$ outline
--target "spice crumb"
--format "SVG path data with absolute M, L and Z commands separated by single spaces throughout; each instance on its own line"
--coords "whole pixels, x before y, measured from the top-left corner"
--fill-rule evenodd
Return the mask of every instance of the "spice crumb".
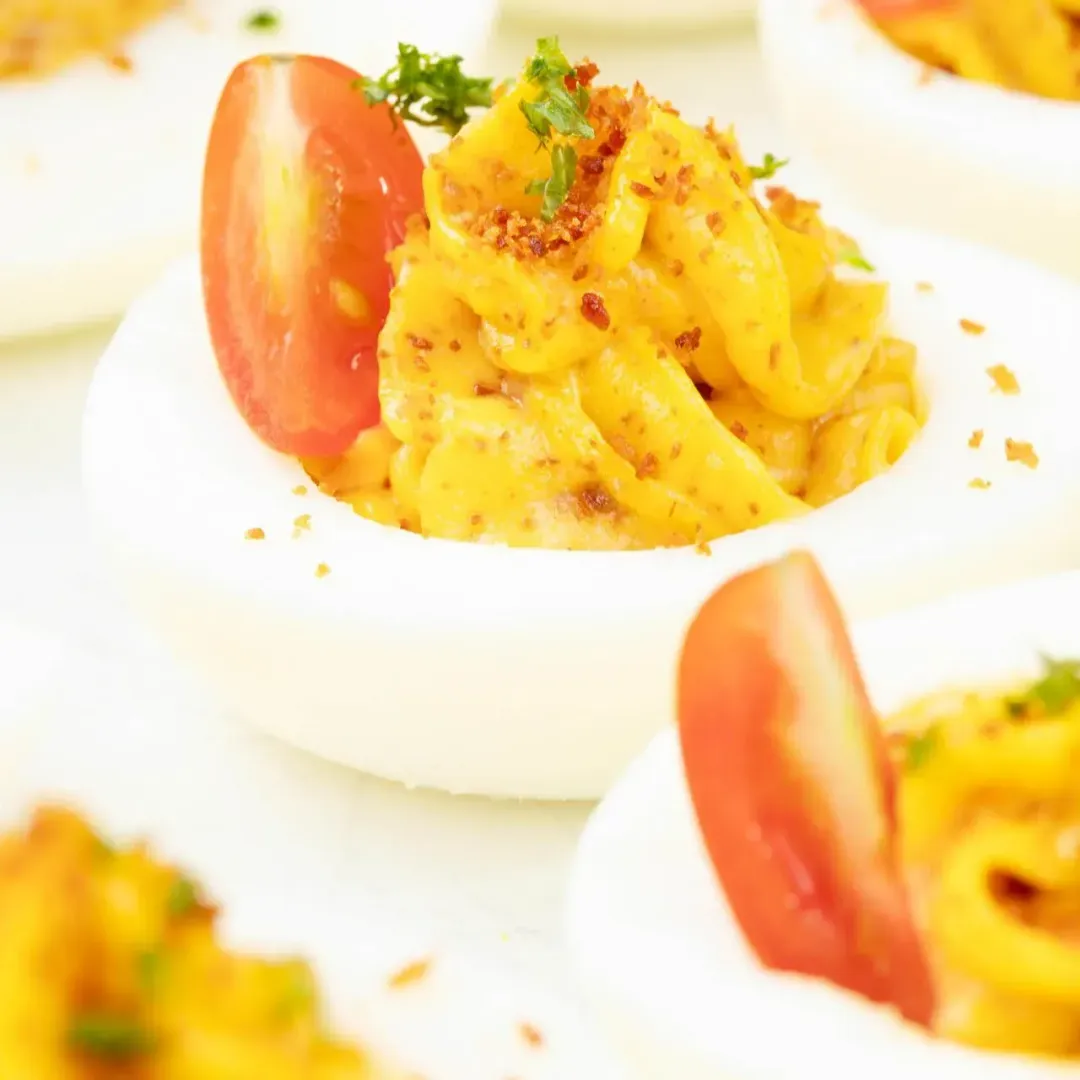
M 978 449 L 981 445 L 983 441 L 984 435 L 983 429 L 975 429 L 972 433 L 968 441 L 968 446 L 973 449 Z
M 982 478 L 973 478 L 969 483 L 969 487 L 976 489 L 987 489 L 991 487 L 991 482 Z
M 265 533 L 263 529 L 258 527 L 254 527 L 247 530 L 244 535 L 246 540 L 260 540 L 265 539 Z
M 958 323 L 963 331 L 974 336 L 979 336 L 986 332 L 986 327 L 982 324 L 966 318 L 961 318 Z
M 433 962 L 428 958 L 424 958 L 409 963 L 390 976 L 387 981 L 389 989 L 400 989 L 421 982 L 430 972 Z
M 1004 394 L 1009 395 L 1015 395 L 1020 393 L 1020 386 L 1014 373 L 1006 365 L 998 364 L 987 368 L 986 372 L 994 382 L 994 388 Z
M 297 530 L 310 530 L 311 526 L 311 516 L 308 512 L 297 516 L 294 520 L 293 524 Z
M 538 1049 L 543 1046 L 545 1041 L 542 1032 L 535 1026 L 527 1022 L 523 1022 L 518 1026 L 519 1033 L 526 1044 L 534 1049 Z
M 296 486 L 292 489 L 292 494 L 299 496 L 303 496 L 308 494 L 308 489 L 306 485 L 301 484 Z
M 319 563 L 315 570 L 315 574 L 316 578 L 322 578 L 330 574 L 331 571 L 329 566 L 324 563 Z
M 931 293 L 935 291 L 935 287 L 931 282 L 925 281 L 918 281 L 915 286 L 917 291 L 923 293 Z
M 1019 441 L 1007 438 L 1005 442 L 1006 459 L 1011 462 L 1018 462 L 1032 469 L 1038 467 L 1039 459 L 1031 443 L 1026 441 Z

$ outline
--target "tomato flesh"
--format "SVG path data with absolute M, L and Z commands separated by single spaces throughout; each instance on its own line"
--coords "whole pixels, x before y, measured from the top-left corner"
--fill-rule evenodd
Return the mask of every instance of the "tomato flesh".
M 734 915 L 762 963 L 770 968 L 823 978 L 877 1002 L 891 1002 L 912 1022 L 930 1024 L 935 999 L 926 957 L 912 918 L 900 868 L 896 834 L 895 779 L 836 601 L 812 556 L 797 552 L 778 562 L 750 571 L 722 586 L 705 604 L 688 631 L 679 666 L 678 727 L 686 777 L 705 846 Z
M 253 431 L 276 451 L 305 456 L 332 455 L 346 451 L 359 433 L 379 420 L 377 338 L 388 311 L 392 277 L 386 256 L 404 237 L 407 219 L 422 210 L 422 160 L 404 126 L 395 122 L 387 105 L 369 106 L 354 85 L 359 76 L 348 68 L 320 57 L 260 57 L 241 63 L 226 84 L 212 127 L 204 172 L 201 232 L 203 292 L 210 336 L 222 376 L 236 406 Z

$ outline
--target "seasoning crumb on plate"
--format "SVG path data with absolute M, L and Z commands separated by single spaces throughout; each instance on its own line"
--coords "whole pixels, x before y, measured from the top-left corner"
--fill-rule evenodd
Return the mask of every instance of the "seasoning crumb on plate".
M 923 293 L 931 293 L 935 291 L 935 288 L 933 284 L 927 281 L 918 281 L 915 286 L 917 291 Z
M 993 380 L 995 389 L 1006 395 L 1015 395 L 1020 393 L 1020 385 L 1014 373 L 1006 366 L 1002 364 L 997 364 L 986 369 L 986 373 Z
M 325 563 L 319 563 L 315 570 L 315 576 L 318 578 L 322 578 L 330 574 L 331 571 L 329 566 Z
M 969 483 L 969 487 L 981 490 L 987 489 L 991 487 L 991 481 L 981 478 L 973 478 Z
M 265 538 L 265 533 L 263 529 L 258 527 L 254 527 L 247 530 L 244 535 L 246 540 L 261 540 Z
M 982 444 L 984 436 L 984 432 L 983 429 L 975 429 L 972 433 L 968 441 L 968 446 L 973 449 L 978 449 Z
M 430 958 L 424 958 L 409 963 L 390 976 L 386 983 L 389 989 L 400 989 L 421 982 L 430 972 L 433 963 Z
M 1005 451 L 1007 460 L 1011 462 L 1018 462 L 1032 469 L 1037 467 L 1039 459 L 1031 443 L 1026 441 L 1017 441 L 1007 437 L 1005 441 Z
M 300 484 L 292 488 L 292 494 L 299 496 L 303 496 L 308 494 L 308 489 L 306 485 Z
M 521 1036 L 527 1045 L 535 1049 L 539 1049 L 543 1046 L 545 1041 L 542 1032 L 533 1024 L 526 1022 L 522 1022 L 518 1029 Z
M 966 318 L 960 318 L 959 323 L 962 330 L 966 333 L 976 336 L 982 335 L 986 331 L 986 327 L 982 324 Z

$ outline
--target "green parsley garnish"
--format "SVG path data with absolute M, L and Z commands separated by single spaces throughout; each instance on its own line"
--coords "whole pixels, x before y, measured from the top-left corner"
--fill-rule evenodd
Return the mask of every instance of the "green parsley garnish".
M 916 771 L 924 766 L 933 754 L 941 742 L 941 729 L 936 726 L 931 726 L 911 739 L 907 746 L 906 752 L 905 767 L 907 771 Z
M 96 1057 L 114 1060 L 128 1059 L 148 1053 L 155 1047 L 154 1035 L 135 1020 L 107 1014 L 86 1014 L 75 1019 L 68 1029 L 68 1043 L 73 1048 Z
M 198 905 L 198 886 L 188 878 L 180 876 L 173 882 L 166 899 L 166 910 L 171 917 L 178 918 L 187 914 Z
M 541 217 L 544 221 L 551 222 L 560 206 L 564 203 L 573 184 L 576 171 L 577 157 L 576 151 L 568 145 L 560 144 L 552 148 L 552 174 L 546 181 L 538 180 L 531 182 L 526 189 L 526 194 L 542 195 Z
M 441 128 L 455 136 L 468 120 L 468 109 L 489 107 L 493 104 L 492 79 L 470 78 L 461 71 L 462 57 L 456 56 L 442 57 L 436 54 L 422 54 L 415 45 L 399 44 L 397 64 L 378 79 L 363 78 L 359 81 L 358 88 L 363 90 L 367 102 L 372 105 L 387 102 L 397 116 L 421 126 Z
M 586 117 L 589 100 L 588 90 L 579 84 L 573 91 L 567 87 L 568 76 L 572 82 L 576 72 L 560 48 L 557 36 L 538 39 L 536 52 L 525 68 L 525 79 L 540 88 L 540 93 L 534 101 L 520 101 L 520 107 L 530 129 L 539 138 L 541 148 L 547 147 L 553 131 L 568 138 L 592 138 L 596 133 Z M 560 143 L 551 149 L 552 169 L 550 177 L 545 181 L 533 181 L 526 189 L 527 194 L 542 194 L 541 219 L 549 223 L 565 201 L 573 184 L 577 162 L 576 150 Z
M 771 179 L 778 171 L 789 163 L 789 159 L 777 159 L 772 153 L 766 153 L 763 162 L 761 166 L 750 166 L 749 170 L 752 179 L 756 180 Z
M 1011 717 L 1021 719 L 1036 711 L 1041 716 L 1051 716 L 1061 714 L 1080 697 L 1080 661 L 1068 660 L 1058 660 L 1043 654 L 1041 658 L 1045 672 L 1022 696 L 1007 700 L 1006 707 Z
M 841 250 L 837 256 L 837 261 L 862 271 L 869 273 L 874 273 L 876 269 L 863 255 L 859 248 L 853 244 L 850 245 Z
M 277 31 L 281 24 L 281 16 L 278 11 L 271 9 L 262 9 L 252 13 L 246 20 L 245 24 L 248 30 L 255 32 L 270 33 Z

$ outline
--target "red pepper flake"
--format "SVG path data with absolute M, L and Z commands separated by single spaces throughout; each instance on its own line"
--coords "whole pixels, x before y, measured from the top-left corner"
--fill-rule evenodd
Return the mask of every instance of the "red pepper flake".
M 724 230 L 724 222 L 721 214 L 716 211 L 709 213 L 706 219 L 706 223 L 711 233 L 715 236 L 719 235 Z
M 602 297 L 595 293 L 589 292 L 582 295 L 581 308 L 581 313 L 586 320 L 601 330 L 607 330 L 610 325 L 610 317 L 607 311 Z
M 646 185 L 636 181 L 632 181 L 630 185 L 631 191 L 640 197 L 649 199 L 655 197 L 655 192 Z
M 422 981 L 430 972 L 432 965 L 432 960 L 425 958 L 407 964 L 389 977 L 387 984 L 390 989 L 395 990 L 402 989 Z
M 599 176 L 604 172 L 605 166 L 604 159 L 596 155 L 586 155 L 581 158 L 579 164 L 584 175 L 591 176 Z
M 962 317 L 959 321 L 959 325 L 964 332 L 974 336 L 979 336 L 986 332 L 986 327 L 982 324 Z
M 699 326 L 695 326 L 691 330 L 680 333 L 675 340 L 675 347 L 681 350 L 691 352 L 696 350 L 700 345 L 702 331 Z
M 994 388 L 1004 394 L 1012 396 L 1020 393 L 1020 387 L 1015 375 L 1006 365 L 999 364 L 987 368 L 986 372 L 994 382 Z
M 451 352 L 457 352 L 461 350 L 462 346 L 460 342 L 456 339 L 452 339 L 449 343 L 449 348 Z
M 493 396 L 500 393 L 499 388 L 480 383 L 475 383 L 473 387 L 474 396 L 481 397 Z
M 732 434 L 741 441 L 745 441 L 749 433 L 745 425 L 738 420 L 734 420 L 731 425 L 730 429 Z
M 434 347 L 433 343 L 428 339 L 408 332 L 405 336 L 408 342 L 418 351 L 431 351 Z
M 541 1048 L 544 1044 L 545 1040 L 543 1035 L 540 1030 L 533 1025 L 527 1022 L 522 1022 L 518 1028 L 519 1033 L 524 1041 L 530 1048 L 537 1049 Z
M 254 527 L 247 530 L 244 535 L 246 540 L 260 540 L 265 539 L 265 533 L 263 529 L 258 527 Z
M 984 490 L 991 487 L 991 482 L 982 478 L 974 478 L 970 481 L 968 486 L 975 489 Z
M 1038 465 L 1039 459 L 1031 443 L 1024 441 L 1016 441 L 1008 437 L 1005 441 L 1006 459 L 1011 462 L 1018 462 L 1034 470 Z
M 572 276 L 572 280 L 576 282 L 584 279 L 588 273 L 588 264 L 583 264 L 574 269 Z
M 972 433 L 968 441 L 968 446 L 973 449 L 978 449 L 982 444 L 984 436 L 984 431 L 981 429 L 975 429 Z

